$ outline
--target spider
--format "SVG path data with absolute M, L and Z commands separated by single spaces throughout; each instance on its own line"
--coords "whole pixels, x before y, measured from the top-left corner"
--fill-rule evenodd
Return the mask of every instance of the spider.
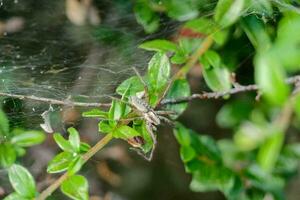
M 156 107 L 152 107 L 148 104 L 146 100 L 148 100 L 149 102 L 148 95 L 148 87 L 139 73 L 134 67 L 133 69 L 137 75 L 144 87 L 144 91 L 140 94 L 136 94 L 135 96 L 131 96 L 129 97 L 129 101 L 127 104 L 134 109 L 139 116 L 144 120 L 145 120 L 147 132 L 149 133 L 153 142 L 153 146 L 150 152 L 149 156 L 145 155 L 144 153 L 139 150 L 136 150 L 139 155 L 143 156 L 146 160 L 151 161 L 157 144 L 156 134 L 154 133 L 157 129 L 156 127 L 160 125 L 162 121 L 164 121 L 171 125 L 173 125 L 173 123 L 166 117 L 163 115 L 169 116 L 170 114 L 174 114 L 174 112 L 170 111 L 159 110 L 155 110 Z M 131 144 L 135 143 L 143 145 L 144 141 L 142 137 L 138 136 L 133 138 L 134 139 L 127 141 Z

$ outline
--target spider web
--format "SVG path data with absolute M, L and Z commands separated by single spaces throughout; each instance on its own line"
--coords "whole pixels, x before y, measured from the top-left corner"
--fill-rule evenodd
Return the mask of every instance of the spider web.
M 16 0 L 12 1 L 0 0 L 0 20 L 4 21 L 16 16 L 22 17 L 24 24 L 23 29 L 15 33 L 3 32 L 0 38 L 0 92 L 29 96 L 33 95 L 39 97 L 50 98 L 60 100 L 70 100 L 84 102 L 106 102 L 111 100 L 107 97 L 115 95 L 115 89 L 123 80 L 135 74 L 131 67 L 136 67 L 143 75 L 152 54 L 137 48 L 145 40 L 158 37 L 163 38 L 173 33 L 178 27 L 177 23 L 161 21 L 161 32 L 146 37 L 141 26 L 137 24 L 128 0 L 128 5 L 122 1 L 102 1 L 103 9 L 99 12 L 106 12 L 99 26 L 75 26 L 65 17 L 64 1 L 52 1 Z M 41 114 L 50 107 L 47 103 L 25 100 L 21 104 L 19 100 L 2 97 L 4 109 L 8 103 L 6 111 L 10 117 L 16 120 L 20 118 L 30 119 L 30 125 L 38 126 L 41 121 Z M 54 110 L 59 111 L 63 106 L 53 106 Z M 202 16 L 209 16 L 213 13 L 203 13 Z M 214 3 L 205 6 L 214 7 Z
M 23 1 L 19 1 L 11 2 L 1 1 L 1 13 L 4 13 L 3 21 L 21 14 L 24 21 L 24 28 L 20 31 L 16 33 L 8 33 L 4 32 L 0 39 L 0 92 L 24 95 L 28 96 L 33 95 L 39 97 L 50 98 L 60 100 L 70 100 L 84 102 L 102 102 L 109 101 L 108 96 L 116 94 L 114 91 L 120 82 L 135 74 L 131 67 L 137 67 L 141 72 L 145 70 L 150 55 L 137 48 L 138 44 L 145 39 L 140 39 L 138 35 L 143 32 L 142 27 L 137 27 L 133 30 L 129 30 L 131 25 L 135 20 L 134 16 L 130 14 L 120 16 L 117 12 L 110 14 L 98 27 L 88 26 L 79 27 L 70 23 L 64 15 L 64 10 L 60 8 L 64 6 L 63 2 L 49 2 L 44 1 L 38 3 L 41 7 L 38 9 L 30 3 Z M 31 118 L 38 125 L 40 121 L 40 115 L 50 106 L 45 103 L 27 100 L 23 103 L 22 108 L 18 108 L 19 100 L 2 97 L 4 108 L 7 103 L 12 104 L 12 108 L 8 108 L 8 115 L 13 118 L 18 118 L 17 114 L 22 114 L 27 118 Z M 62 106 L 53 106 L 54 110 L 59 110 Z

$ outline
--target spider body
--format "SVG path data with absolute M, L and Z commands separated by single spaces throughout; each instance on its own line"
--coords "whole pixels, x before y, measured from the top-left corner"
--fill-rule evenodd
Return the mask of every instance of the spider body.
M 131 96 L 129 100 L 132 105 L 145 119 L 148 122 L 154 126 L 156 126 L 160 125 L 161 121 L 159 116 L 156 113 L 151 107 L 151 106 L 147 104 L 144 100 L 136 96 Z
M 129 102 L 128 103 L 135 111 L 144 121 L 146 126 L 147 131 L 149 134 L 153 142 L 153 146 L 149 154 L 150 155 L 145 155 L 142 151 L 136 150 L 139 154 L 145 158 L 146 160 L 151 161 L 154 153 L 157 142 L 156 135 L 154 132 L 158 129 L 156 127 L 160 125 L 163 120 L 169 124 L 173 124 L 168 118 L 163 116 L 164 115 L 168 116 L 168 115 L 173 113 L 174 112 L 166 111 L 155 111 L 155 108 L 153 108 L 149 105 L 148 90 L 147 84 L 146 84 L 141 76 L 138 71 L 134 68 L 133 69 L 144 86 L 144 91 L 136 93 L 136 95 L 132 96 L 129 97 Z M 128 143 L 135 147 L 139 147 L 144 144 L 145 144 L 145 142 L 143 138 L 139 136 L 138 136 L 128 140 Z

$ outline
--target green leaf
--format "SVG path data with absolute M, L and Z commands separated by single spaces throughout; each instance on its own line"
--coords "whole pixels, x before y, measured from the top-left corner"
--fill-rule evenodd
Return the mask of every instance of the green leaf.
M 193 191 L 206 191 L 221 190 L 226 196 L 231 197 L 238 196 L 241 190 L 241 183 L 240 181 L 233 172 L 224 166 L 221 153 L 217 145 L 211 137 L 200 135 L 178 123 L 177 122 L 174 132 L 177 139 L 181 146 L 180 150 L 180 154 L 181 158 L 185 165 L 186 172 L 191 173 L 193 178 L 190 186 Z
M 222 92 L 230 90 L 231 86 L 231 84 L 230 73 L 228 69 L 222 66 L 221 65 L 220 57 L 219 56 L 216 52 L 209 50 L 200 58 L 200 61 L 203 66 L 203 76 L 205 80 L 205 81 L 211 90 L 218 92 Z
M 90 145 L 84 142 L 81 142 L 80 145 L 80 153 L 85 153 L 92 147 Z
M 217 22 L 223 27 L 226 27 L 231 25 L 237 21 L 238 19 L 242 14 L 244 6 L 245 0 L 219 0 L 217 5 L 216 8 L 214 17 Z
M 15 191 L 20 195 L 24 197 L 32 198 L 35 197 L 36 191 L 37 193 L 36 189 L 35 182 L 32 176 L 29 171 L 25 168 L 19 165 L 13 164 L 8 170 L 8 174 L 10 182 Z
M 247 35 L 252 44 L 256 49 L 261 50 L 265 50 L 271 47 L 271 41 L 267 32 L 266 33 L 266 28 L 262 21 L 260 20 L 255 16 L 252 15 L 241 19 L 241 24 L 243 29 Z
M 10 166 L 15 162 L 16 158 L 16 152 L 13 146 L 9 143 L 0 143 L 0 163 L 1 167 L 5 168 Z
M 287 13 L 285 17 L 280 21 L 278 29 L 277 38 L 275 42 L 274 48 L 272 50 L 275 58 L 288 70 L 294 72 L 299 70 L 300 54 L 300 49 L 299 45 L 300 41 L 298 34 L 297 34 L 300 30 L 300 18 L 299 14 L 291 13 Z
M 160 53 L 156 53 L 152 58 L 149 63 L 148 66 L 148 72 L 150 87 L 151 88 L 155 91 L 159 92 L 160 91 L 165 87 L 168 82 L 169 77 L 170 73 L 170 65 L 168 57 L 167 58 L 166 54 Z
M 3 199 L 4 200 L 30 200 L 32 199 L 23 196 L 17 193 L 12 193 L 10 194 Z
M 234 187 L 235 183 L 235 176 L 232 171 L 222 166 L 216 165 L 212 165 L 212 166 L 204 164 L 205 163 L 199 163 L 198 167 L 199 167 L 197 171 L 192 174 L 193 179 L 190 185 L 191 190 L 198 192 L 205 192 L 209 191 L 220 190 L 226 193 L 227 193 Z
M 175 19 L 180 21 L 184 21 L 192 19 L 198 16 L 199 12 L 197 6 L 197 2 L 192 0 L 167 0 L 169 1 L 164 1 L 166 8 L 168 16 Z
M 268 172 L 272 172 L 279 156 L 284 140 L 284 134 L 281 132 L 279 132 L 274 134 L 269 138 L 265 142 L 260 148 L 258 154 L 258 158 L 257 156 L 258 163 L 262 169 Z
M 183 146 L 188 146 L 193 147 L 198 156 L 202 158 L 208 162 L 220 163 L 221 161 L 221 153 L 217 145 L 213 139 L 207 136 L 203 135 L 199 135 L 193 131 L 184 127 L 182 124 L 178 123 L 177 122 L 174 131 L 175 136 L 179 143 Z
M 144 87 L 142 83 L 139 78 L 140 77 L 134 76 L 129 78 L 124 81 L 117 87 L 116 92 L 121 95 L 124 95 L 127 90 L 126 96 L 127 95 L 126 97 L 130 96 L 134 96 L 137 95 L 135 94 L 144 90 Z
M 72 146 L 68 140 L 64 139 L 62 135 L 58 133 L 54 133 L 53 136 L 54 139 L 58 146 L 64 151 L 70 152 L 74 152 L 74 150 Z
M 69 133 L 69 140 L 70 144 L 74 150 L 74 152 L 79 152 L 80 150 L 80 139 L 78 131 L 75 128 L 71 127 L 67 130 Z
M 98 128 L 99 132 L 106 133 L 110 133 L 114 128 L 114 127 L 110 125 L 108 121 L 102 121 L 98 123 Z
M 180 149 L 180 155 L 183 162 L 187 162 L 192 160 L 193 159 L 197 156 L 195 151 L 192 147 L 188 146 L 182 146 Z
M 78 175 L 73 175 L 63 182 L 61 186 L 61 191 L 66 195 L 72 199 L 75 200 L 88 200 L 89 195 L 88 194 L 88 183 L 85 177 Z
M 189 84 L 186 79 L 176 79 L 173 83 L 166 97 L 166 99 L 176 99 L 190 96 L 191 92 L 190 93 L 190 88 Z M 182 104 L 171 105 L 167 105 L 166 108 L 168 111 L 172 111 L 176 112 L 176 114 L 171 116 L 173 117 L 171 118 L 176 118 L 183 112 L 184 112 L 188 105 L 187 103 L 180 103 Z
M 128 126 L 124 125 L 119 127 L 113 132 L 113 137 L 116 138 L 120 138 L 126 140 L 133 137 L 137 136 L 141 136 L 139 135 L 141 134 L 134 129 Z
M 234 140 L 236 145 L 239 149 L 239 150 L 246 151 L 250 151 L 256 148 L 262 144 L 265 140 L 269 134 L 268 127 L 264 126 L 262 126 L 253 122 L 248 121 L 244 121 L 239 128 L 234 136 Z
M 71 163 L 76 157 L 77 156 L 73 154 L 75 153 L 65 152 L 61 152 L 52 159 L 48 165 L 47 170 L 48 173 L 57 173 L 62 172 L 66 170 L 67 170 Z
M 115 120 L 115 121 L 121 119 L 122 115 L 123 117 L 124 111 L 124 107 L 122 102 L 121 104 L 121 102 L 117 100 L 113 100 L 112 103 L 112 104 L 109 111 L 109 117 L 110 121 L 108 122 L 111 124 L 116 122 L 112 121 Z
M 174 133 L 176 138 L 180 145 L 185 146 L 189 146 L 191 143 L 191 137 L 189 132 L 188 129 L 187 129 L 182 125 L 180 123 L 176 123 L 176 128 L 175 126 Z
M 156 40 L 147 41 L 141 44 L 139 47 L 140 48 L 151 51 L 166 52 L 177 52 L 178 50 L 178 48 L 176 44 L 170 41 L 166 40 L 158 39 L 154 39 Z
M 217 124 L 221 127 L 224 128 L 232 128 L 240 124 L 240 123 L 248 118 L 251 112 L 252 108 L 252 101 L 251 103 L 252 99 L 251 100 L 245 99 L 241 100 L 243 101 L 237 100 L 224 105 L 219 111 L 216 117 Z
M 13 136 L 11 139 L 11 143 L 21 147 L 27 147 L 42 143 L 45 139 L 45 134 L 43 132 L 39 131 L 29 130 L 31 131 L 26 131 L 21 134 Z
M 70 164 L 68 168 L 68 173 L 69 175 L 73 175 L 79 171 L 80 171 L 80 170 L 84 164 L 85 162 L 83 158 L 81 157 L 83 156 L 78 155 L 80 156 L 78 156 L 75 158 L 73 160 Z
M 278 177 L 263 170 L 258 166 L 256 165 L 251 165 L 246 169 L 245 174 L 248 179 L 249 183 L 255 187 L 258 188 L 263 191 L 270 193 L 270 192 L 274 195 L 276 195 L 275 199 L 282 199 L 283 195 L 282 191 L 285 183 L 284 182 L 283 178 Z
M 83 112 L 82 115 L 84 117 L 90 117 L 101 118 L 105 118 L 103 119 L 107 118 L 108 115 L 107 112 L 103 111 L 99 109 L 95 109 L 97 108 L 93 109 L 89 111 Z
M 272 3 L 270 0 L 249 0 L 245 2 L 247 3 L 245 7 L 247 7 L 247 12 L 250 14 L 255 14 L 256 16 L 259 15 L 264 18 L 269 17 L 267 18 L 272 18 L 273 16 L 272 17 L 273 12 Z
M 1 136 L 5 136 L 7 137 L 9 133 L 9 122 L 5 114 L 1 109 L 0 112 L 0 134 Z
M 262 92 L 264 97 L 271 103 L 277 105 L 282 105 L 286 100 L 288 96 L 289 92 L 289 88 L 287 84 L 285 82 L 285 76 L 286 78 L 285 72 L 277 61 L 276 58 L 267 53 L 262 53 L 258 55 L 257 55 L 255 59 L 255 80 Z
M 210 35 L 211 35 L 213 39 L 217 44 L 221 45 L 225 43 L 228 34 L 226 30 L 221 30 L 221 28 L 216 22 L 212 20 L 207 18 L 202 17 L 200 18 L 194 19 L 187 22 L 183 27 L 183 29 L 189 30 L 190 29 L 195 32 L 201 34 L 203 34 L 203 37 Z
M 26 152 L 25 148 L 17 146 L 14 146 L 15 152 L 16 150 L 17 157 L 21 157 L 25 155 L 26 153 Z
M 135 3 L 134 11 L 136 18 L 137 22 L 143 26 L 146 33 L 152 33 L 154 32 L 158 29 L 159 25 L 159 16 L 151 10 L 150 6 L 148 5 L 147 1 L 140 0 Z

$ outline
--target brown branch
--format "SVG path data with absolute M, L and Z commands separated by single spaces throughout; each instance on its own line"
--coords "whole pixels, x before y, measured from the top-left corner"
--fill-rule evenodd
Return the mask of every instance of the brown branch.
M 94 103 L 76 102 L 68 100 L 60 100 L 49 98 L 42 97 L 38 97 L 33 95 L 23 95 L 15 94 L 0 92 L 0 96 L 15 98 L 22 100 L 26 100 L 37 101 L 54 105 L 61 105 L 73 107 L 73 106 L 82 107 L 108 107 L 112 104 L 108 103 Z
M 178 98 L 176 99 L 168 99 L 162 100 L 160 104 L 162 105 L 171 104 L 178 104 L 188 102 L 195 99 L 216 99 L 229 95 L 245 92 L 251 91 L 255 91 L 259 90 L 259 87 L 257 85 L 253 84 L 251 85 L 245 85 L 247 86 L 239 85 L 237 86 L 228 91 L 220 92 L 205 92 L 201 94 L 192 94 L 191 96 Z M 289 77 L 291 78 L 286 79 L 286 83 L 289 84 L 296 84 L 300 82 L 300 75 L 296 75 L 298 76 Z

